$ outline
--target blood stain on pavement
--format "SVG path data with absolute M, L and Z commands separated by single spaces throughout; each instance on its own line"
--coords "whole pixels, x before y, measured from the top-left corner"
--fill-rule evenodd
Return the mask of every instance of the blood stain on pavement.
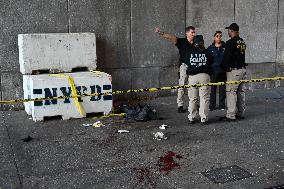
M 151 168 L 134 168 L 134 171 L 136 171 L 138 180 L 138 184 L 141 185 L 143 183 L 147 185 L 152 188 L 156 188 L 157 184 L 156 183 L 156 179 L 153 175 L 153 172 L 149 169 Z
M 180 167 L 180 165 L 176 162 L 175 162 L 174 158 L 179 159 L 184 158 L 180 155 L 178 155 L 174 152 L 170 151 L 164 156 L 160 157 L 158 164 L 159 168 L 160 166 L 159 171 L 161 172 L 165 172 L 165 174 L 169 174 L 172 170 L 176 168 L 179 169 Z

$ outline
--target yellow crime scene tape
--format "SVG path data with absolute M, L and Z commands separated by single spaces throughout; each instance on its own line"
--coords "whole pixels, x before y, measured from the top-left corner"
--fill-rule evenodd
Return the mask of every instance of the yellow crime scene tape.
M 103 116 L 93 117 L 93 119 L 107 118 L 114 117 L 124 117 L 128 114 L 124 113 L 117 114 L 114 113 L 106 115 Z
M 74 95 L 75 106 L 76 106 L 79 113 L 84 117 L 86 117 L 86 113 L 84 109 L 79 101 L 79 97 L 74 80 L 71 76 L 62 74 L 50 74 L 49 76 L 57 77 L 66 78 L 68 79 L 69 84 L 71 88 L 71 93 L 73 97 Z
M 284 77 L 263 78 L 259 79 L 242 80 L 238 81 L 230 81 L 213 83 L 201 84 L 188 85 L 176 86 L 162 87 L 156 88 L 136 89 L 125 90 L 101 93 L 84 94 L 78 95 L 78 94 L 75 88 L 74 80 L 70 77 L 69 76 L 69 80 L 70 86 L 74 86 L 72 88 L 72 96 L 68 96 L 48 97 L 44 98 L 26 99 L 6 100 L 4 100 L 0 101 L 0 104 L 11 104 L 25 102 L 45 101 L 48 100 L 62 100 L 68 98 L 73 98 L 78 100 L 78 98 L 83 97 L 89 97 L 103 95 L 101 96 L 113 95 L 126 94 L 130 93 L 151 92 L 162 91 L 167 90 L 193 88 L 197 88 L 205 86 L 217 86 L 231 84 L 251 83 L 256 82 L 273 81 L 277 81 L 284 80 Z M 53 76 L 58 75 L 57 73 Z M 80 104 L 79 101 L 78 104 Z

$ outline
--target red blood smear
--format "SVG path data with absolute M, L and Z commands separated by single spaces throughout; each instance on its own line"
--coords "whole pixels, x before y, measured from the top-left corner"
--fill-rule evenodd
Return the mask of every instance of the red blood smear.
M 144 182 L 145 184 L 149 184 L 151 187 L 155 188 L 156 186 L 155 178 L 154 178 L 153 174 L 149 168 L 134 168 L 134 169 L 137 173 L 137 177 L 139 181 L 138 181 L 140 184 Z
M 174 161 L 174 157 L 181 160 L 182 156 L 178 155 L 175 153 L 171 151 L 169 151 L 165 156 L 161 157 L 160 158 L 159 160 L 160 172 L 166 172 L 164 173 L 168 174 L 175 168 L 180 168 L 180 165 Z

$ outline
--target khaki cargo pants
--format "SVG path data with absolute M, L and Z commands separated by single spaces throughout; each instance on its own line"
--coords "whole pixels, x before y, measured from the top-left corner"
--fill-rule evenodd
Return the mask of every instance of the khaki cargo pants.
M 232 119 L 236 119 L 236 115 L 241 116 L 243 116 L 245 109 L 245 96 L 244 85 L 243 83 L 241 84 L 227 84 L 226 86 L 227 106 L 228 110 L 227 111 L 226 117 Z M 227 72 L 227 81 L 236 81 L 245 79 L 246 71 L 245 67 L 241 69 L 233 70 L 231 72 Z
M 180 69 L 179 74 L 180 72 L 179 80 L 179 84 L 180 86 L 185 85 L 186 85 L 188 79 L 188 75 L 186 73 L 187 69 L 187 65 L 183 63 L 182 63 L 180 67 Z M 183 106 L 184 104 L 183 98 L 184 94 L 184 90 L 186 89 L 181 89 L 183 88 L 179 89 L 178 88 L 177 101 L 178 107 Z
M 201 122 L 205 122 L 208 121 L 209 107 L 210 97 L 211 87 L 209 86 L 202 86 L 204 87 L 196 88 L 190 88 L 188 89 L 189 103 L 188 109 L 189 113 L 188 118 L 191 121 L 197 120 L 199 115 L 201 119 Z M 210 82 L 210 77 L 209 75 L 204 73 L 200 73 L 200 74 L 193 75 L 188 77 L 188 83 L 189 85 L 198 84 L 206 84 Z M 198 111 L 198 109 L 198 98 L 200 98 L 200 106 Z

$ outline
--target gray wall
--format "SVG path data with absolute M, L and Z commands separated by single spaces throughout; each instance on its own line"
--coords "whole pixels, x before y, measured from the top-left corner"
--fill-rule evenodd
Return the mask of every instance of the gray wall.
M 178 51 L 174 46 L 153 32 L 155 26 L 160 26 L 163 30 L 181 37 L 184 36 L 184 28 L 188 25 L 195 25 L 199 33 L 204 35 L 207 46 L 211 43 L 214 30 L 224 30 L 224 39 L 227 40 L 226 32 L 223 28 L 235 20 L 241 26 L 241 35 L 246 41 L 248 46 L 247 57 L 247 63 L 262 63 L 257 65 L 251 64 L 248 71 L 248 77 L 257 77 L 272 76 L 283 73 L 283 68 L 280 63 L 284 63 L 284 0 L 150 0 L 18 0 L 0 0 L 0 70 L 1 100 L 23 98 L 22 77 L 19 71 L 17 41 L 17 34 L 22 33 L 76 32 L 93 32 L 97 34 L 98 61 L 99 69 L 113 75 L 113 85 L 116 90 L 166 86 L 177 84 L 177 73 Z M 257 84 L 248 87 L 274 87 L 276 84 Z M 13 108 L 21 108 L 21 103 L 14 106 L 1 106 L 2 109 Z M 166 94 L 171 94 L 169 90 Z

